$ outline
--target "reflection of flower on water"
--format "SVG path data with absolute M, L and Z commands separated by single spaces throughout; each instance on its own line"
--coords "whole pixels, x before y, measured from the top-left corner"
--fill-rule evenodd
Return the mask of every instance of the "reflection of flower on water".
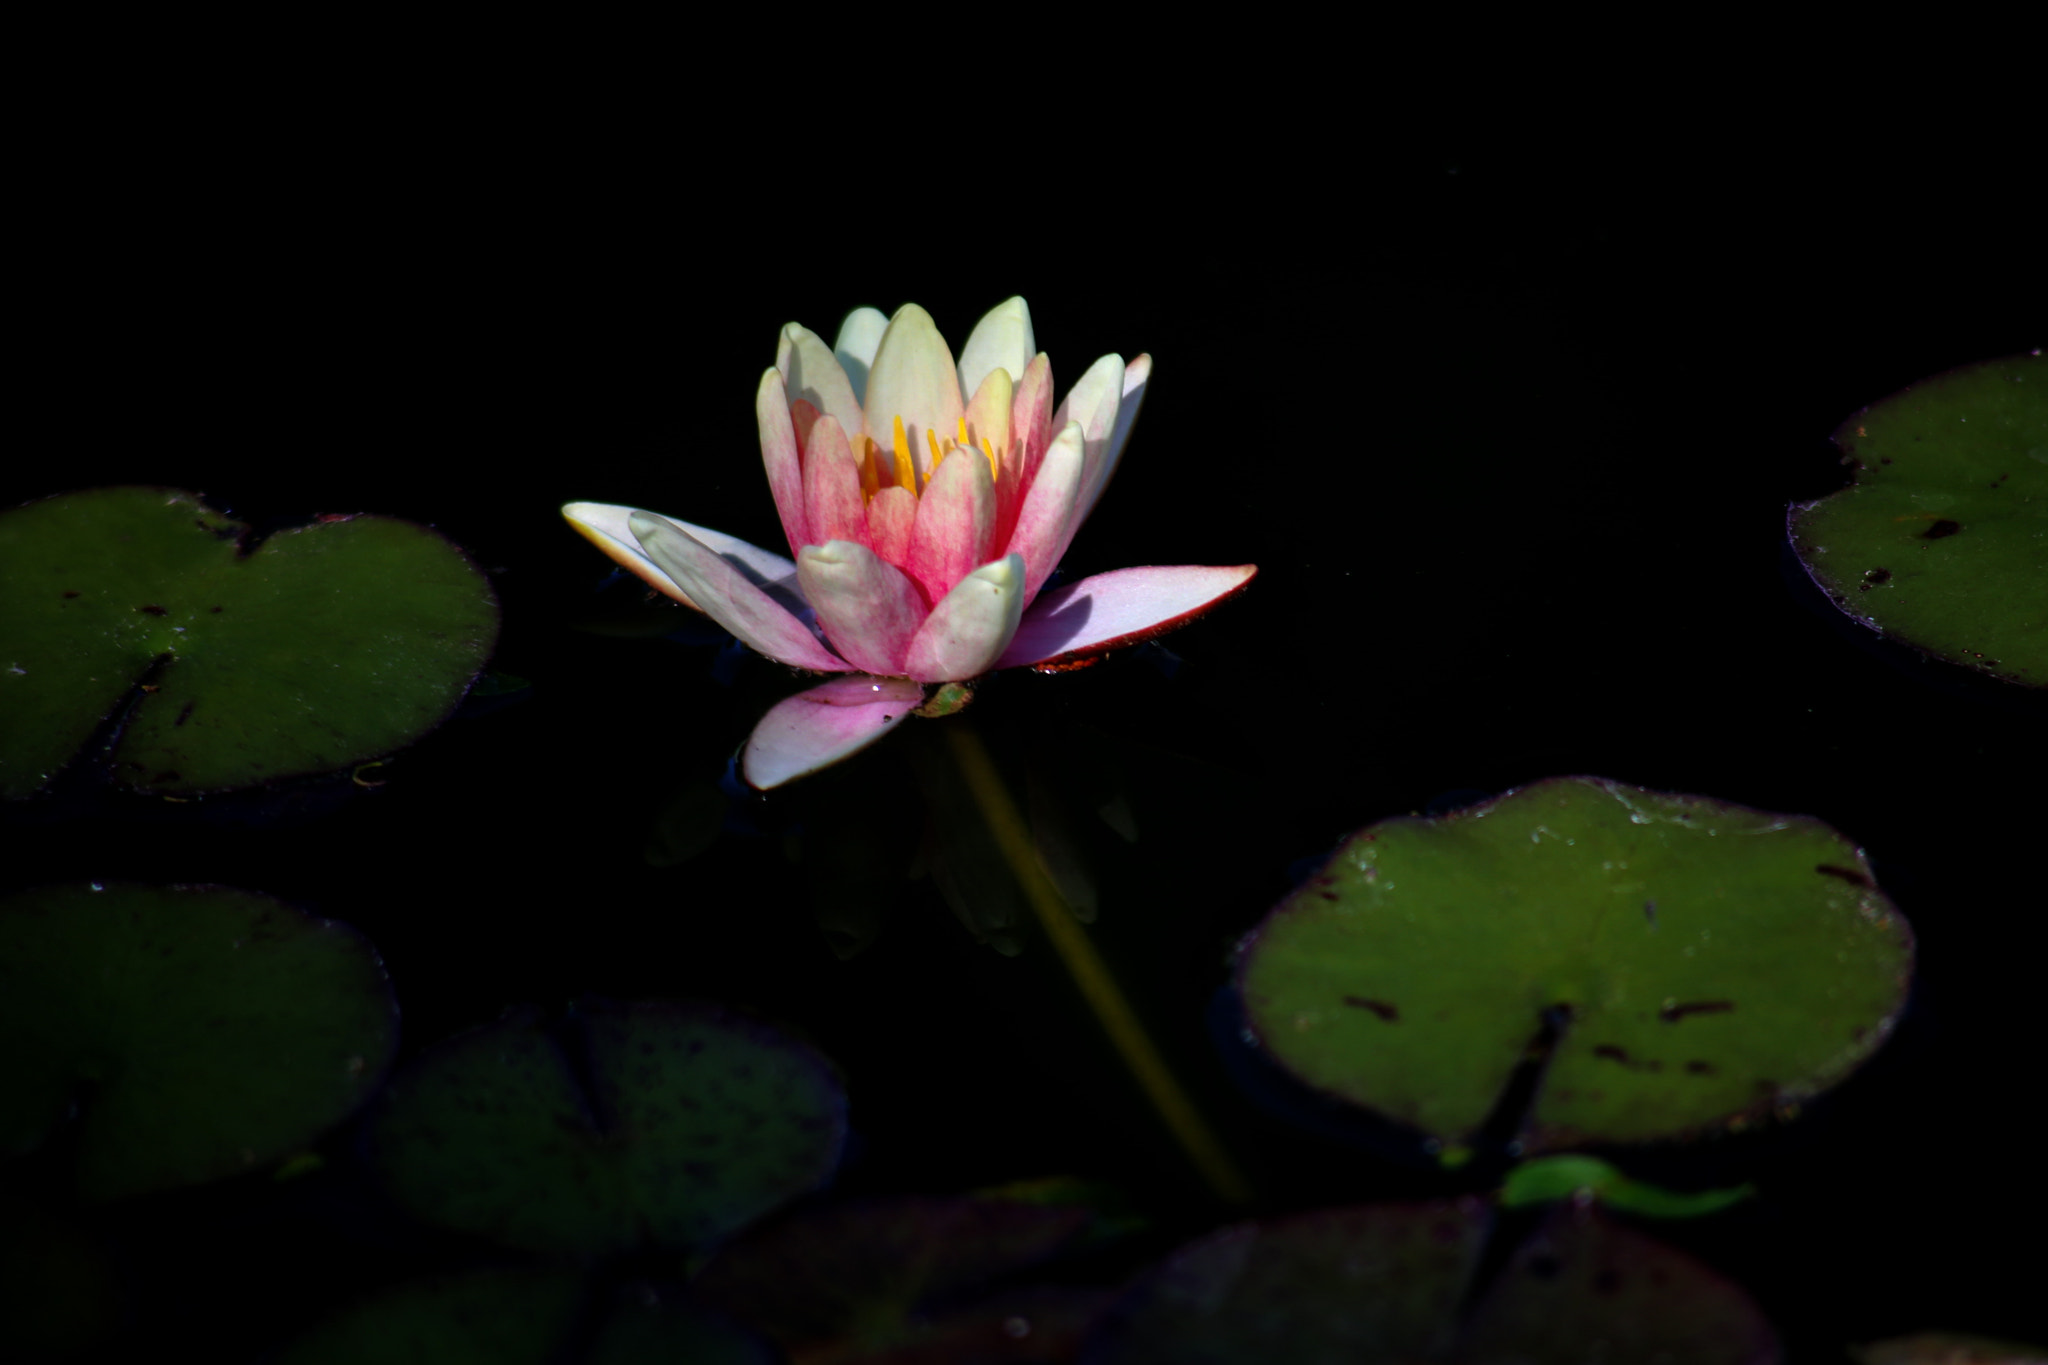
M 913 710 L 958 708 L 961 685 L 999 667 L 1066 668 L 1168 630 L 1242 589 L 1255 567 L 1139 567 L 1108 572 L 1040 594 L 1113 473 L 1149 378 L 1151 359 L 1099 358 L 1054 410 L 1050 361 L 1036 349 L 1027 307 L 1014 298 L 983 317 L 956 361 L 924 310 L 907 304 L 890 320 L 871 308 L 849 314 L 833 347 L 795 323 L 784 328 L 775 367 L 764 374 L 755 398 L 763 458 L 794 562 L 719 532 L 628 507 L 578 502 L 563 509 L 572 524 L 621 564 L 673 598 L 699 609 L 766 657 L 806 670 L 843 674 L 773 706 L 755 727 L 742 760 L 747 781 L 765 789 L 839 761 L 883 736 Z M 927 684 L 957 685 L 927 704 Z

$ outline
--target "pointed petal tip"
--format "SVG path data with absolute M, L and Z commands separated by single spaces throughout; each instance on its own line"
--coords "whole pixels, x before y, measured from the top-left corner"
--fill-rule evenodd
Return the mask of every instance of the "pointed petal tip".
M 1143 642 L 1174 630 L 1244 591 L 1257 574 L 1257 566 L 1150 566 L 1111 571 L 1039 595 L 995 667 L 1030 667 L 1044 671 L 1059 671 L 1086 665 L 1108 652 Z

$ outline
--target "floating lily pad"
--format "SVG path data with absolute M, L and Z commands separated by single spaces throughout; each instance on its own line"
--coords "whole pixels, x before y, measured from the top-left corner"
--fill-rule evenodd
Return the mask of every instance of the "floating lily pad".
M 449 714 L 491 652 L 498 610 L 483 574 L 435 531 L 374 515 L 326 519 L 249 544 L 249 530 L 181 490 L 122 486 L 55 497 L 0 513 L 0 798 L 22 798 L 44 787 L 107 720 L 134 698 L 111 757 L 116 781 L 141 791 L 176 794 L 241 788 L 289 776 L 331 771 L 386 754 L 420 737 Z
M 1531 1153 L 1592 1142 L 1640 1142 L 1732 1128 L 1790 1110 L 1861 1063 L 1890 1031 L 1905 1001 L 1913 947 L 1908 925 L 1877 888 L 1862 852 L 1821 822 L 1586 778 L 1550 779 L 1438 818 L 1395 818 L 1367 828 L 1344 844 L 1323 870 L 1268 916 L 1241 946 L 1236 982 L 1252 1038 L 1280 1068 L 1312 1087 L 1457 1147 L 1471 1143 L 1532 1044 L 1551 1049 L 1522 1137 Z
M 0 900 L 0 1154 L 20 1154 L 42 1145 L 76 1108 L 77 1181 L 86 1198 L 101 1200 L 206 1181 L 277 1162 L 349 1115 L 377 1084 L 396 1044 L 396 1008 L 381 963 L 356 932 L 252 893 L 222 888 L 109 885 L 44 889 Z
M 569 1359 L 588 1365 L 659 1365 L 663 1362 L 690 1362 L 694 1365 L 769 1365 L 778 1358 L 760 1338 L 691 1304 L 642 1293 L 617 1294 L 610 1303 L 589 1304 L 594 1287 L 586 1276 L 573 1271 L 532 1268 L 488 1270 L 395 1286 L 317 1325 L 278 1357 L 279 1365 L 544 1365 Z M 566 1355 L 586 1313 L 597 1314 L 584 1348 Z
M 904 1196 L 861 1200 L 802 1210 L 745 1233 L 716 1256 L 693 1285 L 700 1296 L 769 1334 L 795 1358 L 880 1362 L 901 1351 L 919 1360 L 1038 1359 L 1047 1349 L 1055 1329 L 1075 1338 L 1106 1304 L 1106 1294 L 1050 1289 L 977 1301 L 974 1293 L 997 1279 L 1041 1262 L 1076 1241 L 1095 1219 L 1089 1208 L 1072 1205 L 1034 1205 L 1006 1199 Z
M 395 1198 L 423 1220 L 530 1250 L 580 1255 L 622 1252 L 648 1244 L 682 1249 L 702 1245 L 825 1183 L 837 1167 L 847 1128 L 844 1091 L 829 1061 L 777 1030 L 702 1004 L 595 1004 L 582 1007 L 558 1036 L 527 1011 L 440 1044 L 392 1082 L 374 1133 L 379 1162 Z
M 1224 1230 L 1183 1248 L 1137 1284 L 1082 1357 L 1084 1365 L 1198 1365 L 1270 1360 L 1299 1365 L 1348 1365 L 1362 1361 L 1438 1360 L 1451 1365 L 1579 1365 L 1589 1359 L 1665 1362 L 1669 1365 L 1767 1365 L 1778 1357 L 1769 1325 L 1739 1289 L 1684 1255 L 1587 1210 L 1561 1210 L 1516 1250 L 1505 1270 L 1466 1308 L 1492 1219 L 1482 1204 L 1465 1201 L 1328 1210 Z
M 1853 416 L 1834 437 L 1855 472 L 1854 485 L 1817 502 L 1792 506 L 1788 522 L 1793 544 L 1812 578 L 1844 612 L 1871 628 L 1934 654 L 2031 687 L 2048 687 L 2048 363 L 2038 352 L 1961 368 L 1920 383 Z

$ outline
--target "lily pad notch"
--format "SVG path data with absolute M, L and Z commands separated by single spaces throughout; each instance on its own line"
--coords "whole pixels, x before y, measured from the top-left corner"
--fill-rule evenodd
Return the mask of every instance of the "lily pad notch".
M 0 799 L 21 799 L 42 790 L 110 723 L 113 779 L 128 789 L 182 798 L 350 768 L 409 745 L 448 718 L 489 658 L 498 629 L 498 606 L 483 571 L 435 530 L 382 515 L 329 516 L 255 540 L 252 528 L 212 510 L 195 494 L 174 489 L 118 486 L 46 498 L 0 514 Z

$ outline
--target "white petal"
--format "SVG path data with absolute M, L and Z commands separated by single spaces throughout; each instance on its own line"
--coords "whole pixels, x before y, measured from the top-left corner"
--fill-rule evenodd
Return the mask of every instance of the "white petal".
M 580 502 L 563 505 L 562 514 L 576 529 L 605 552 L 614 561 L 665 594 L 692 607 L 698 607 L 674 580 L 647 555 L 627 524 L 633 515 L 661 516 L 621 505 Z M 748 574 L 773 595 L 787 594 L 802 602 L 795 564 L 781 556 L 724 533 L 668 517 L 660 517 L 720 555 L 743 564 Z
M 849 314 L 843 322 L 834 345 L 835 354 L 849 382 L 856 399 L 864 404 L 868 376 L 888 323 L 887 317 L 874 307 L 862 307 Z
M 1036 349 L 1028 308 L 1023 297 L 1014 297 L 997 306 L 982 318 L 970 335 L 959 357 L 958 370 L 962 394 L 971 398 L 991 371 L 999 367 L 1007 370 L 1013 385 L 1021 379 Z
M 922 688 L 906 680 L 859 675 L 834 679 L 780 702 L 763 716 L 748 739 L 742 759 L 742 775 L 757 789 L 768 789 L 840 761 L 877 741 L 913 712 L 922 699 Z
M 804 399 L 824 414 L 834 417 L 851 442 L 863 434 L 861 405 L 840 361 L 819 337 L 794 322 L 785 326 L 778 344 L 776 366 L 784 381 L 788 400 Z
M 848 672 L 847 665 L 830 652 L 786 600 L 779 600 L 752 577 L 743 561 L 723 555 L 664 517 L 637 512 L 628 518 L 628 528 L 646 553 L 706 614 L 754 650 L 787 665 L 827 672 Z
M 961 580 L 937 605 L 909 644 L 904 669 L 913 678 L 927 682 L 963 681 L 986 673 L 1016 633 L 1023 607 L 1024 563 L 1021 555 L 1011 554 L 979 568 Z
M 869 375 L 865 405 L 869 432 L 886 448 L 896 418 L 901 417 L 919 473 L 929 475 L 932 462 L 926 436 L 929 431 L 942 447 L 953 440 L 964 405 L 952 356 L 927 311 L 908 303 L 894 315 L 876 353 Z

